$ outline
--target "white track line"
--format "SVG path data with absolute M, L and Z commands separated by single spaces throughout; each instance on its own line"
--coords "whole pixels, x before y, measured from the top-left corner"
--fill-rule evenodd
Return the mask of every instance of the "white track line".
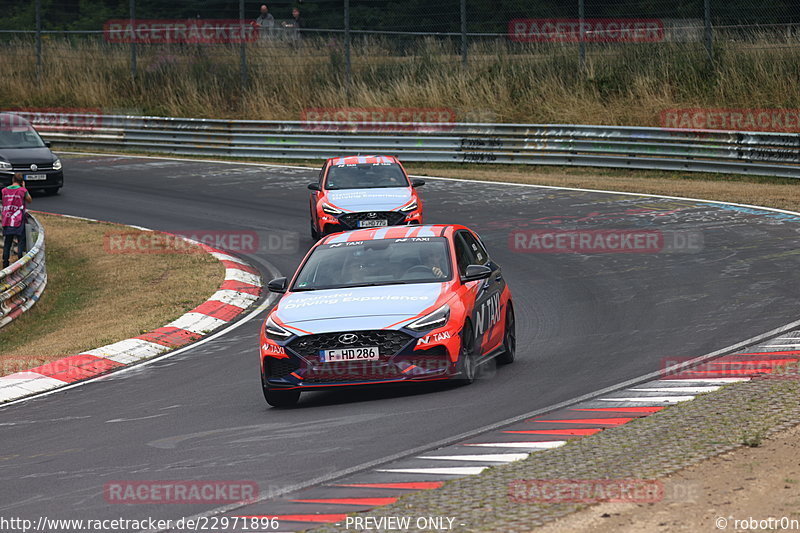
M 669 393 L 676 392 L 694 394 L 712 392 L 722 387 L 718 386 L 691 387 L 666 387 L 644 388 L 634 388 L 628 389 L 629 391 L 642 392 L 648 392 Z
M 657 403 L 670 404 L 693 400 L 695 396 L 655 396 L 653 397 L 635 397 L 613 398 L 599 398 L 599 401 L 614 402 L 624 402 L 647 403 Z
M 553 449 L 564 445 L 567 441 L 545 441 L 523 442 L 507 442 L 485 443 L 471 443 L 463 444 L 463 446 L 480 447 L 512 448 L 517 448 L 537 450 Z
M 432 456 L 422 456 L 416 458 L 418 459 L 439 460 L 462 461 L 487 462 L 509 463 L 527 458 L 531 454 L 525 453 L 506 453 L 502 454 L 488 454 L 466 455 Z
M 474 467 L 453 467 L 431 468 L 410 468 L 388 469 L 378 469 L 377 472 L 392 473 L 415 474 L 448 475 L 475 475 L 479 474 L 488 468 L 488 466 L 478 466 Z
M 800 347 L 800 343 L 797 343 L 793 344 L 773 345 L 766 345 L 760 347 L 762 348 L 789 348 Z

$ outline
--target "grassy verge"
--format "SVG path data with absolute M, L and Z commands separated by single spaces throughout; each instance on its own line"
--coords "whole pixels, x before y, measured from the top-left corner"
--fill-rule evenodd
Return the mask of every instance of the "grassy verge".
M 476 121 L 659 125 L 661 111 L 669 108 L 774 107 L 791 109 L 800 107 L 800 89 L 795 73 L 800 69 L 799 38 L 776 33 L 758 33 L 734 39 L 717 36 L 714 65 L 710 64 L 701 43 L 657 43 L 619 46 L 589 45 L 586 70 L 580 68 L 576 46 L 567 44 L 511 44 L 505 37 L 472 43 L 468 68 L 461 68 L 457 48 L 435 39 L 415 39 L 399 49 L 391 40 L 360 38 L 353 45 L 353 80 L 349 93 L 343 86 L 344 59 L 338 42 L 329 38 L 305 38 L 300 46 L 258 43 L 247 46 L 250 80 L 244 89 L 240 82 L 238 45 L 139 45 L 137 79 L 130 77 L 130 48 L 78 37 L 64 39 L 48 36 L 43 45 L 42 83 L 30 84 L 37 76 L 33 42 L 20 40 L 4 42 L 0 63 L 0 106 L 100 108 L 107 112 L 195 117 L 299 120 L 304 109 L 334 107 L 427 107 L 452 109 L 460 121 Z
M 104 238 L 108 233 L 129 232 L 124 226 L 45 215 L 36 215 L 45 226 L 48 279 L 48 285 L 40 301 L 29 311 L 3 329 L 0 338 L 0 375 L 21 371 L 50 361 L 137 335 L 165 324 L 206 300 L 222 284 L 223 268 L 217 260 L 203 252 L 182 254 L 113 254 L 105 251 Z

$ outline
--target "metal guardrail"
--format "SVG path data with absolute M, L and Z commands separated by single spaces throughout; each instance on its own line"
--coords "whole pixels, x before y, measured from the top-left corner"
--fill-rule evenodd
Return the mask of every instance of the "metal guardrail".
M 45 235 L 43 227 L 36 218 L 29 214 L 28 224 L 36 235 L 35 242 L 26 254 L 8 267 L 0 271 L 0 328 L 5 326 L 27 311 L 36 303 L 46 287 L 47 281 L 47 275 L 45 257 Z
M 431 162 L 553 165 L 715 172 L 800 178 L 800 134 L 784 133 L 670 129 L 649 127 L 566 125 L 451 123 L 386 123 L 374 124 L 335 122 L 226 120 L 79 114 L 46 115 L 47 122 L 37 122 L 37 114 L 20 112 L 31 119 L 46 139 L 57 143 L 89 147 L 182 155 L 277 159 L 322 159 L 346 154 L 369 153 L 392 154 L 410 162 Z

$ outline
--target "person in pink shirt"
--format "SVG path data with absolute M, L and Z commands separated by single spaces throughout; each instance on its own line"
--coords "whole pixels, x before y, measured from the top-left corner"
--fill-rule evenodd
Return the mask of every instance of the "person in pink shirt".
M 2 268 L 9 267 L 10 253 L 15 239 L 18 245 L 17 253 L 18 259 L 24 255 L 26 247 L 25 225 L 26 215 L 26 205 L 32 201 L 30 194 L 24 186 L 22 173 L 15 173 L 12 184 L 2 190 L 2 211 L 0 215 L 4 240 L 2 260 Z

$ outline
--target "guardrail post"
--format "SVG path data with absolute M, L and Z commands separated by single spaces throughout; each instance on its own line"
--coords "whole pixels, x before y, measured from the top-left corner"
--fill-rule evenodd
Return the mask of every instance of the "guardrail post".
M 345 65 L 345 89 L 348 103 L 349 103 L 352 78 L 351 51 L 351 39 L 350 16 L 350 4 L 349 0 L 344 0 L 344 31 Z
M 467 25 L 466 0 L 461 0 L 460 5 L 461 31 L 461 56 L 462 66 L 466 69 L 468 61 L 468 48 Z
M 130 60 L 131 76 L 135 81 L 137 74 L 137 53 L 135 39 L 135 32 L 132 32 L 133 34 L 131 38 L 130 49 Z M 131 28 L 135 27 L 136 10 L 135 5 L 135 0 L 129 0 L 129 12 Z
M 41 30 L 42 32 L 41 23 L 41 0 L 36 0 L 35 5 L 35 21 L 36 33 L 35 37 L 36 61 L 37 80 L 41 78 L 42 62 L 42 47 Z
M 244 0 L 239 0 L 239 17 L 241 38 L 240 39 L 240 63 L 241 87 L 242 103 L 244 100 L 248 78 L 248 74 L 246 52 L 246 39 L 244 38 L 245 24 L 245 11 Z
M 713 30 L 711 16 L 711 0 L 704 0 L 704 42 L 709 62 L 713 64 L 714 57 L 713 56 Z
M 586 41 L 585 18 L 585 0 L 578 0 L 579 35 L 579 62 L 581 73 L 582 75 L 586 69 Z

